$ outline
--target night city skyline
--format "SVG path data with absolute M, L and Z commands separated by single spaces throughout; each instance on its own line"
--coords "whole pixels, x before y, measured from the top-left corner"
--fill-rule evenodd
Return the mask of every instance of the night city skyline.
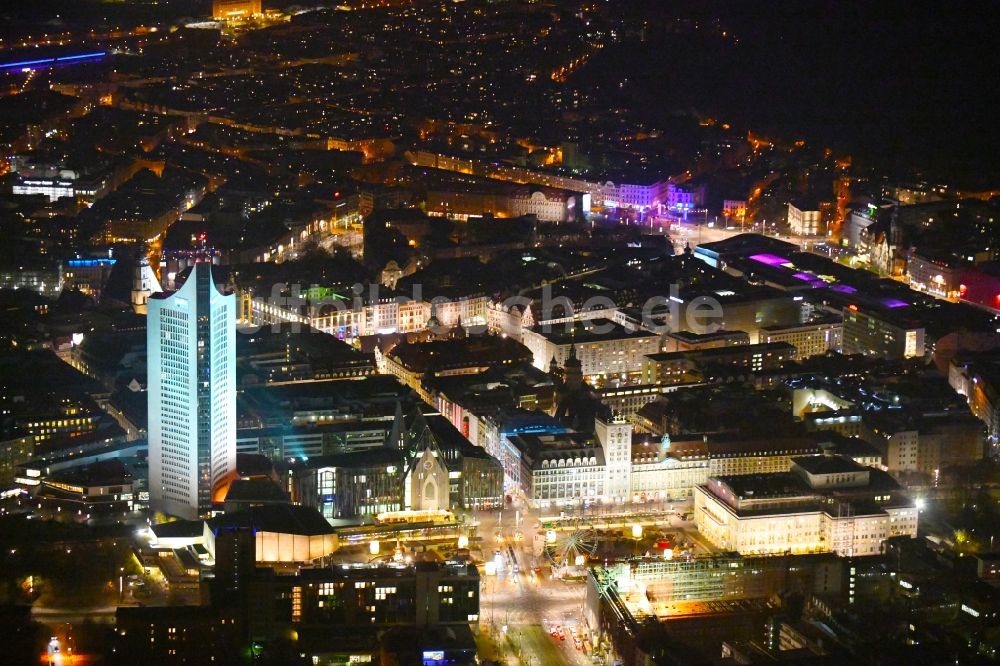
M 657 666 L 727 664 L 991 664 L 1000 657 L 1000 134 L 995 116 L 998 14 L 984 3 L 754 3 L 725 0 L 346 0 L 308 5 L 286 0 L 42 0 L 0 8 L 0 559 L 2 663 L 68 665 Z

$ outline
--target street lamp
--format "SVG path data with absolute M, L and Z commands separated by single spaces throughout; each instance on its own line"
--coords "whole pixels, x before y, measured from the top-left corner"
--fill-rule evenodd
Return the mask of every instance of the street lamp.
M 633 548 L 633 556 L 637 555 L 638 545 L 642 538 L 643 534 L 643 526 L 638 523 L 634 523 L 631 529 L 631 535 L 634 543 Z

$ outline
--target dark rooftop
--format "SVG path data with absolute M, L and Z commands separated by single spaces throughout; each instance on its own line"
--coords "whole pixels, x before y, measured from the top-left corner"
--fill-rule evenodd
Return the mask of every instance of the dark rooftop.
M 334 533 L 334 529 L 315 508 L 300 505 L 282 504 L 269 504 L 254 507 L 241 511 L 223 514 L 210 520 L 209 525 L 214 531 L 226 527 L 249 527 L 260 531 L 311 536 Z
M 270 503 L 280 503 L 289 501 L 288 495 L 274 482 L 269 479 L 237 479 L 232 482 L 225 499 L 226 502 Z
M 585 343 L 608 340 L 657 337 L 657 334 L 645 330 L 629 331 L 622 326 L 607 319 L 592 319 L 578 322 L 574 324 L 572 330 L 568 330 L 561 324 L 553 325 L 551 331 L 545 331 L 540 327 L 535 327 L 531 329 L 553 343 L 559 345 L 574 343 Z

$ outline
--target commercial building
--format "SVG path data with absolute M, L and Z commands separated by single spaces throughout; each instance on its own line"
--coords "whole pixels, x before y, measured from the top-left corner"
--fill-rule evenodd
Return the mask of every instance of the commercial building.
M 426 209 L 429 215 L 439 215 L 454 219 L 465 220 L 471 217 L 490 215 L 500 218 L 506 218 L 532 215 L 542 222 L 566 222 L 574 199 L 569 193 L 548 189 L 517 188 L 505 191 L 452 191 L 432 190 L 427 193 Z
M 563 433 L 559 434 L 523 434 L 510 437 L 511 444 L 520 454 L 519 491 L 529 500 L 537 505 L 544 506 L 576 505 L 603 501 L 606 493 L 607 473 L 605 454 L 600 444 L 591 437 L 580 433 Z
M 184 285 L 177 292 L 156 294 L 148 302 L 147 328 L 150 502 L 153 509 L 184 518 L 192 518 L 210 511 L 214 499 L 224 496 L 225 485 L 235 473 L 236 451 L 235 296 L 219 290 L 213 279 L 210 264 L 195 265 Z
M 603 450 L 606 468 L 606 475 L 604 487 L 604 495 L 607 502 L 628 502 L 632 495 L 632 425 L 620 420 L 610 420 L 596 419 L 595 424 L 595 435 Z
M 745 345 L 750 345 L 749 335 L 743 331 L 718 330 L 713 332 L 697 333 L 686 331 L 679 331 L 667 333 L 664 339 L 663 352 L 683 352 L 722 347 Z
M 29 462 L 34 451 L 34 438 L 30 436 L 20 436 L 15 432 L 6 432 L 3 439 L 0 443 L 0 484 L 6 487 L 13 483 L 17 475 L 20 466 Z
M 285 383 L 289 382 L 360 378 L 375 373 L 375 363 L 373 354 L 365 354 L 339 340 L 332 340 L 327 336 L 315 335 L 316 331 L 306 327 L 296 331 L 294 325 L 285 324 L 265 327 L 258 331 L 238 336 L 237 341 L 238 370 L 242 386 L 266 383 Z
M 249 630 L 252 639 L 265 639 L 295 630 L 300 633 L 349 627 L 359 631 L 400 626 L 468 625 L 479 620 L 479 572 L 473 564 L 449 561 L 441 563 L 420 562 L 412 564 L 381 563 L 370 565 L 340 565 L 331 567 L 304 569 L 295 574 L 284 575 L 261 569 L 246 584 L 250 623 Z
M 876 356 L 887 359 L 900 359 L 924 356 L 925 350 L 925 330 L 918 320 L 910 316 L 904 311 L 911 307 L 909 303 L 896 299 L 885 299 L 884 307 L 875 307 L 864 305 L 851 305 L 843 309 L 843 336 L 842 347 L 844 355 L 858 354 Z
M 75 289 L 86 295 L 99 299 L 117 260 L 112 258 L 92 258 L 88 259 L 72 259 L 65 261 L 62 269 L 63 277 L 63 287 L 67 289 Z
M 487 325 L 490 332 L 507 336 L 523 342 L 525 332 L 533 327 L 537 329 L 547 327 L 553 330 L 568 330 L 567 327 L 579 322 L 604 319 L 622 324 L 624 317 L 610 301 L 593 298 L 600 296 L 599 292 L 585 287 L 560 285 L 563 289 L 547 294 L 549 287 L 517 297 L 508 302 L 497 299 L 490 302 L 487 311 Z M 634 329 L 639 327 L 637 323 L 628 327 Z
M 554 378 L 526 362 L 519 364 L 498 366 L 474 375 L 456 375 L 431 379 L 429 388 L 437 408 L 468 440 L 498 460 L 502 459 L 500 435 L 500 426 L 506 415 L 529 409 L 537 418 L 539 412 L 549 413 L 553 408 L 556 388 Z
M 540 222 L 564 222 L 568 219 L 574 200 L 561 192 L 546 190 L 535 190 L 515 193 L 510 199 L 512 216 L 516 217 L 528 215 L 535 216 Z
M 684 215 L 704 206 L 705 192 L 705 186 L 688 183 L 678 184 L 672 182 L 667 184 L 666 199 L 666 206 L 669 211 L 678 214 Z
M 248 548 L 249 530 L 220 530 L 220 541 L 230 542 L 218 555 L 215 578 L 209 581 L 210 605 L 123 607 L 117 610 L 112 664 L 241 663 L 242 656 L 280 642 L 311 663 L 338 664 L 378 663 L 381 658 L 393 663 L 444 663 L 467 666 L 475 663 L 475 643 L 469 626 L 479 621 L 479 575 L 475 566 L 462 562 L 375 563 L 298 569 L 296 573 L 278 573 L 272 568 L 254 568 L 252 548 Z
M 212 17 L 217 20 L 222 20 L 245 19 L 260 15 L 262 11 L 261 0 L 213 0 L 212 7 Z
M 782 342 L 790 344 L 795 347 L 794 360 L 800 360 L 830 352 L 839 352 L 842 347 L 842 340 L 843 324 L 839 317 L 830 317 L 802 324 L 786 326 L 768 326 L 761 329 L 761 341 L 765 343 L 775 343 Z
M 319 423 L 307 425 L 278 426 L 262 428 L 243 428 L 237 431 L 237 453 L 259 453 L 273 460 L 306 459 L 319 456 L 354 452 L 382 447 L 391 425 L 391 421 L 352 421 L 339 423 Z
M 308 563 L 331 554 L 338 549 L 339 543 L 334 528 L 314 508 L 287 504 L 277 503 L 251 507 L 242 511 L 228 512 L 206 521 L 203 534 L 203 545 L 213 559 L 219 559 L 226 556 L 225 546 L 217 550 L 216 536 L 221 532 L 246 529 L 254 539 L 253 549 L 256 563 L 285 564 Z
M 404 483 L 406 472 L 406 457 L 402 451 L 386 448 L 376 450 L 311 458 L 291 469 L 291 480 L 294 500 L 319 511 L 324 518 L 329 519 L 362 516 L 373 516 L 383 512 L 404 510 Z
M 17 266 L 7 265 L 0 272 L 0 289 L 23 289 L 36 292 L 40 295 L 55 299 L 61 292 L 64 285 L 63 267 L 54 262 L 42 261 L 31 261 L 29 265 L 23 265 Z
M 741 439 L 723 435 L 700 435 L 694 436 L 651 438 L 637 438 L 632 447 L 632 479 L 631 486 L 634 502 L 683 499 L 691 496 L 695 487 L 705 484 L 711 476 L 763 474 L 790 471 L 792 459 L 798 456 L 819 454 L 824 449 L 811 437 L 786 437 L 763 439 Z
M 887 470 L 892 474 L 919 473 L 927 479 L 936 481 L 942 469 L 952 466 L 971 465 L 983 459 L 986 451 L 986 428 L 973 414 L 943 414 L 921 415 L 902 410 L 874 412 L 865 416 L 864 421 L 870 433 L 869 440 L 880 450 Z
M 777 238 L 753 233 L 742 233 L 723 240 L 699 244 L 694 251 L 693 256 L 716 268 L 725 269 L 729 263 L 735 260 L 761 254 L 786 255 L 800 251 L 800 246 Z
M 39 511 L 49 518 L 81 521 L 113 517 L 119 518 L 131 511 L 137 498 L 133 492 L 135 479 L 123 463 L 116 458 L 91 464 L 55 471 L 41 479 L 33 494 Z
M 715 374 L 735 373 L 746 374 L 766 371 L 778 368 L 784 363 L 795 358 L 797 349 L 789 342 L 766 342 L 759 344 L 741 345 L 707 348 L 686 352 L 675 352 L 650 354 L 645 357 L 642 368 L 642 380 L 644 384 L 661 385 L 688 382 Z
M 803 236 L 825 236 L 827 232 L 824 214 L 819 205 L 811 202 L 793 202 L 788 204 L 787 224 L 792 235 Z
M 763 326 L 788 325 L 802 320 L 802 304 L 789 293 L 769 286 L 734 284 L 732 280 L 713 286 L 682 288 L 677 296 L 670 296 L 672 310 L 676 306 L 680 317 L 676 323 L 670 322 L 676 329 L 701 334 L 717 332 L 721 330 L 746 332 L 752 345 L 761 341 L 760 330 Z
M 1000 440 L 1000 375 L 996 359 L 963 360 L 956 356 L 949 366 L 949 384 L 961 395 L 966 396 L 971 412 L 985 424 L 988 436 L 994 441 Z
M 363 336 L 398 333 L 410 333 L 428 329 L 433 317 L 441 327 L 455 327 L 460 323 L 468 325 L 486 324 L 489 300 L 485 295 L 476 293 L 459 294 L 452 298 L 438 298 L 433 306 L 428 300 L 434 297 L 424 292 L 426 300 L 416 300 L 387 293 L 350 298 L 326 287 L 313 287 L 301 292 L 288 291 L 277 296 L 248 286 L 240 290 L 241 318 L 257 326 L 264 326 L 285 323 L 305 325 L 343 340 L 352 341 Z
M 793 589 L 809 597 L 836 599 L 845 593 L 849 583 L 847 561 L 830 554 L 794 555 L 783 557 L 746 557 L 733 553 L 687 558 L 649 557 L 609 563 L 591 568 L 588 573 L 584 617 L 596 639 L 609 639 L 623 666 L 639 666 L 658 662 L 663 654 L 675 663 L 703 663 L 701 659 L 675 637 L 682 634 L 710 646 L 713 653 L 719 649 L 719 628 L 727 626 L 725 618 L 738 615 L 753 627 L 753 635 L 762 634 L 775 597 Z M 789 658 L 791 662 L 812 661 L 798 649 L 789 654 L 782 650 L 781 657 L 758 663 L 774 663 Z M 724 657 L 716 663 L 732 663 Z M 671 626 L 671 633 L 659 631 Z
M 1000 311 L 1000 263 L 993 261 L 983 263 L 974 268 L 969 268 L 963 272 L 959 289 L 960 301 L 965 302 L 990 311 Z
M 535 367 L 546 370 L 553 361 L 561 368 L 574 353 L 581 363 L 584 377 L 624 378 L 630 375 L 636 375 L 641 371 L 644 357 L 659 351 L 660 339 L 657 334 L 646 331 L 629 331 L 619 324 L 606 319 L 595 319 L 586 321 L 551 325 L 547 331 L 538 326 L 527 330 L 523 334 L 524 345 L 531 351 Z
M 404 385 L 413 389 L 428 402 L 432 402 L 432 398 L 423 383 L 424 376 L 443 376 L 480 373 L 493 367 L 516 364 L 532 360 L 531 352 L 522 344 L 512 339 L 493 336 L 478 336 L 467 339 L 441 340 L 415 343 L 401 342 L 384 356 L 385 371 L 394 376 Z
M 579 432 L 523 432 L 509 435 L 512 461 L 505 461 L 505 470 L 515 489 L 530 501 L 540 506 L 572 505 L 590 502 L 639 502 L 683 499 L 691 496 L 694 488 L 707 482 L 710 477 L 726 475 L 746 475 L 789 472 L 796 457 L 820 454 L 824 449 L 815 437 L 786 437 L 746 440 L 723 435 L 701 435 L 677 438 L 634 435 L 631 424 L 596 419 L 594 437 Z
M 722 207 L 722 214 L 729 224 L 742 224 L 746 221 L 747 207 L 747 201 L 743 199 L 724 199 Z
M 962 293 L 962 286 L 967 264 L 950 253 L 932 251 L 925 249 L 920 249 L 913 253 L 907 262 L 907 273 L 911 287 L 919 290 L 926 291 L 936 296 L 948 298 L 958 298 Z
M 706 484 L 695 488 L 695 521 L 700 533 L 720 548 L 746 554 L 833 552 L 847 557 L 880 554 L 886 539 L 896 536 L 916 537 L 918 512 L 914 501 L 901 492 L 899 485 L 888 474 L 839 456 L 821 455 L 793 458 L 791 472 L 781 473 L 711 477 Z

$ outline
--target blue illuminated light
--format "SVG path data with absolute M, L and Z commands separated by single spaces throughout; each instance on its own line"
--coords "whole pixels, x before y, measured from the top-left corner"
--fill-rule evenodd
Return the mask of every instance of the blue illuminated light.
M 104 258 L 102 259 L 75 259 L 67 261 L 67 265 L 71 267 L 94 267 L 104 265 L 113 266 L 117 260 L 113 259 Z
M 0 64 L 0 70 L 19 68 L 29 68 L 34 66 L 47 65 L 53 65 L 65 62 L 70 62 L 87 59 L 101 58 L 107 55 L 107 52 L 102 51 L 68 56 L 61 56 Z

